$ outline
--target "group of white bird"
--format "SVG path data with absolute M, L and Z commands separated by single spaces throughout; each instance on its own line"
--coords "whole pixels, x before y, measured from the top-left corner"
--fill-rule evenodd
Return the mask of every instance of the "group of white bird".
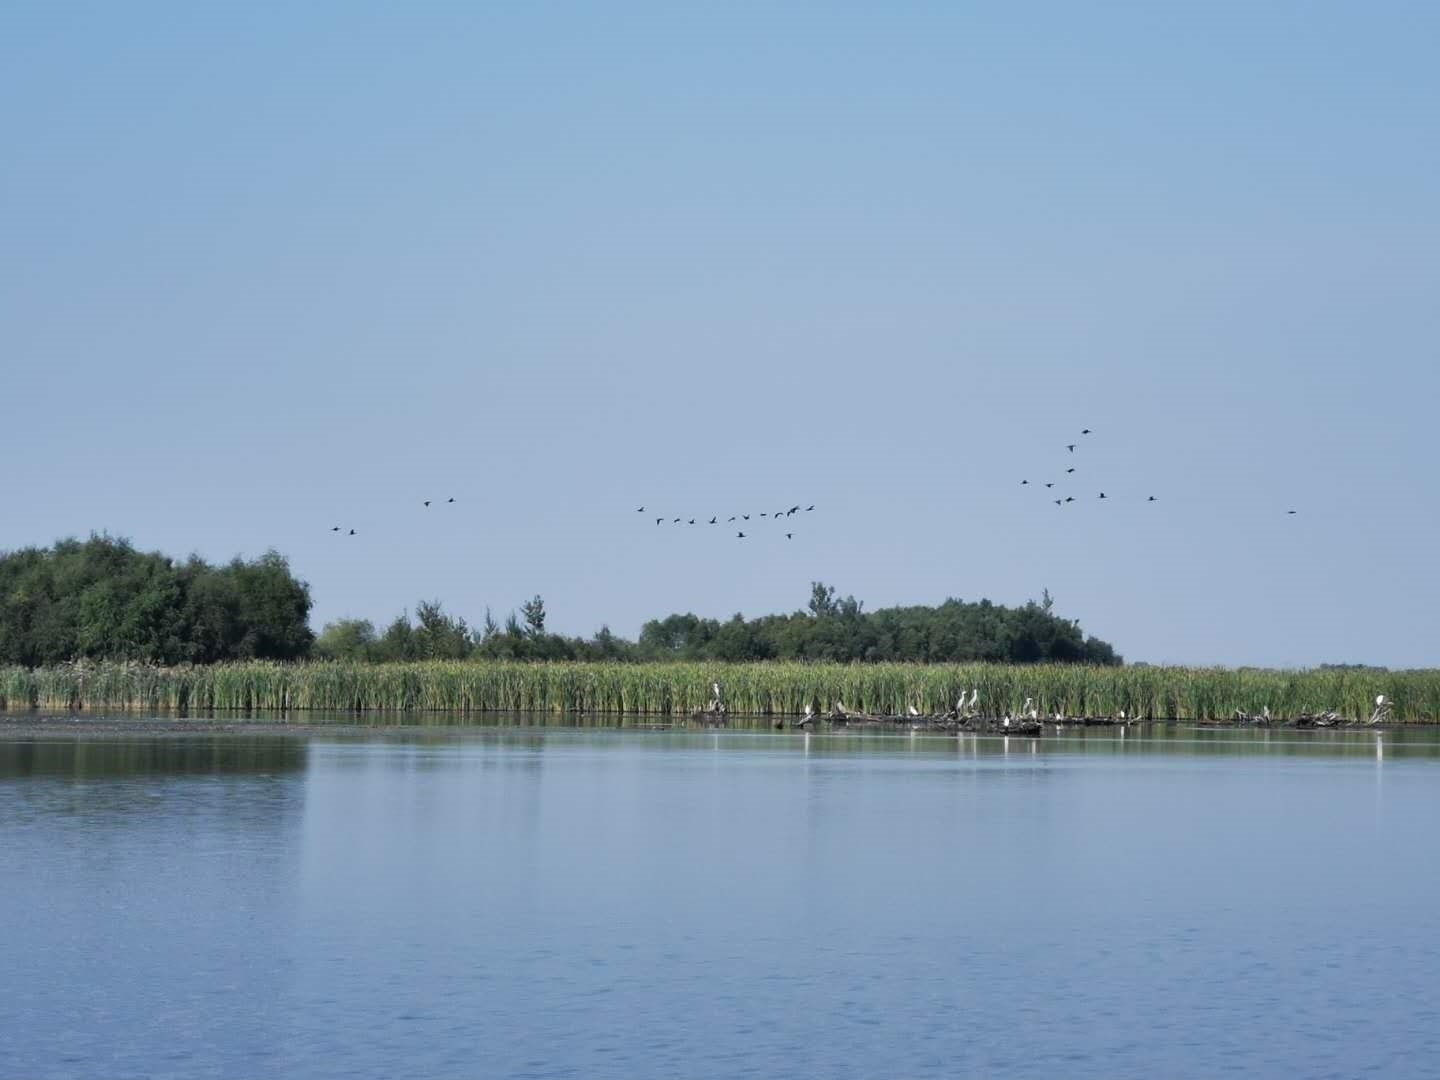
M 962 689 L 952 714 L 959 721 L 976 718 L 979 693 L 978 688 L 972 688 L 968 696 Z M 1039 721 L 1039 710 L 1033 698 L 1027 696 L 1017 716 L 1005 715 L 1000 718 L 1000 727 L 1010 727 L 1013 721 Z M 1392 705 L 1383 693 L 1375 697 L 1375 708 L 1366 724 L 1375 725 L 1390 721 Z M 710 712 L 724 712 L 722 689 L 718 682 L 712 682 L 713 698 L 709 707 Z M 818 718 L 813 703 L 806 703 L 802 723 L 812 722 Z M 1138 712 L 1132 717 L 1127 717 L 1126 710 L 1120 709 L 1115 719 L 1126 723 L 1139 721 L 1141 717 Z M 914 704 L 907 706 L 906 715 L 913 720 L 925 716 Z M 1058 709 L 1050 719 L 1058 726 L 1065 723 L 1067 719 Z M 1268 723 L 1272 717 L 1267 704 L 1259 718 Z M 840 710 L 845 711 L 844 704 L 840 703 Z

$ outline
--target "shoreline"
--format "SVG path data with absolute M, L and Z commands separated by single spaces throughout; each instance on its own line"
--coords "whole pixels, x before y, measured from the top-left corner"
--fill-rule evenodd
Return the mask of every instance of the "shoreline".
M 1308 735 L 1345 734 L 1391 734 L 1438 729 L 1440 724 L 1426 721 L 1402 722 L 1371 726 L 1362 725 L 1306 727 L 1277 723 L 1267 728 L 1241 722 L 1228 723 L 1182 720 L 1154 720 L 1108 725 L 1074 723 L 1057 726 L 1047 721 L 1042 733 L 1006 731 L 1000 728 L 961 731 L 915 726 L 903 721 L 825 727 L 813 732 L 797 723 L 778 726 L 768 717 L 734 717 L 735 725 L 717 725 L 694 721 L 623 723 L 620 714 L 610 714 L 608 723 L 594 722 L 604 717 L 589 716 L 590 723 L 559 723 L 552 714 L 527 714 L 532 719 L 542 715 L 547 722 L 477 722 L 473 714 L 448 713 L 404 714 L 376 712 L 332 719 L 302 719 L 294 717 L 212 716 L 194 718 L 123 713 L 89 714 L 52 712 L 29 713 L 0 711 L 0 740 L 54 737 L 116 738 L 137 736 L 240 735 L 312 736 L 329 734 L 400 735 L 494 731 L 604 731 L 620 733 L 714 733 L 728 729 L 738 733 L 842 735 L 867 734 L 955 738 L 961 735 L 1033 739 L 1130 730 L 1142 735 L 1154 731 L 1272 731 Z M 417 722 L 417 715 L 437 718 L 431 722 Z
M 698 713 L 723 711 L 735 717 L 759 715 L 782 723 L 808 715 L 913 716 L 941 717 L 960 711 L 968 716 L 1163 717 L 1210 721 L 1290 717 L 1357 722 L 1367 721 L 1384 701 L 1387 722 L 1440 721 L 1440 669 L 1419 671 L 1097 667 L 1069 665 L 935 664 L 802 662 L 718 663 L 674 661 L 639 664 L 582 662 L 422 661 L 383 664 L 324 662 L 288 664 L 254 661 L 174 668 L 103 662 L 34 669 L 0 667 L 0 708 L 28 712 L 153 712 L 170 715 L 433 713 L 483 716 L 508 713 L 547 713 L 559 716 L 650 718 L 673 722 Z

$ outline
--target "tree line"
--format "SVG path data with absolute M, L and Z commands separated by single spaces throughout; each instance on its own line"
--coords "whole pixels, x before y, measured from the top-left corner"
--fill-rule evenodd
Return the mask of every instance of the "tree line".
M 236 559 L 218 567 L 193 556 L 181 562 L 155 552 L 138 552 L 128 541 L 101 535 L 84 540 L 63 539 L 48 549 L 28 548 L 0 555 L 0 662 L 35 667 L 82 658 L 129 659 L 165 664 L 198 663 L 246 659 L 299 659 L 308 655 L 315 640 L 307 622 L 311 605 L 308 586 L 294 578 L 285 559 L 273 551 L 253 560 Z
M 1050 596 L 1016 607 L 949 599 L 937 606 L 913 606 L 864 611 L 863 602 L 816 581 L 805 609 L 788 614 L 720 620 L 679 613 L 645 623 L 637 640 L 624 639 L 604 627 L 587 639 L 548 631 L 544 601 L 538 594 L 499 622 L 487 611 L 478 626 L 445 611 L 439 601 L 422 602 L 378 629 L 370 620 L 347 618 L 330 622 L 317 637 L 309 627 L 310 593 L 277 552 L 214 566 L 194 556 L 180 562 L 157 552 L 138 552 L 128 541 L 97 534 L 86 540 L 61 540 L 48 549 L 32 548 L 0 554 L 0 663 L 37 667 L 83 658 L 134 660 L 161 664 L 202 663 L 239 659 L 390 661 L 433 659 L 584 660 L 754 660 L 1122 663 L 1112 645 L 1084 634 L 1077 622 L 1056 616 Z
M 1078 624 L 1055 615 L 1050 595 L 1016 608 L 950 599 L 937 606 L 896 607 L 867 613 L 853 596 L 838 597 L 833 587 L 815 581 L 806 610 L 746 620 L 741 613 L 723 621 L 686 613 L 645 622 L 637 641 L 623 639 L 604 627 L 591 638 L 570 637 L 546 631 L 544 599 L 537 595 L 499 624 L 488 611 L 478 628 L 445 612 L 437 601 L 418 604 L 414 617 L 401 613 L 380 632 L 369 620 L 345 619 L 328 624 L 315 642 L 314 655 L 330 659 L 389 661 L 427 659 L 610 660 L 633 661 L 679 660 L 754 661 L 763 660 L 1063 663 L 1118 665 L 1123 661 L 1110 644 L 1083 633 Z

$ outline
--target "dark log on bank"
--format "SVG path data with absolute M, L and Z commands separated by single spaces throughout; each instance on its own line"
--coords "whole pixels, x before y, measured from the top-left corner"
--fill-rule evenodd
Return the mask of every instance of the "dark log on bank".
M 728 726 L 728 713 L 723 705 L 713 701 L 709 708 L 697 708 L 690 715 L 690 719 L 694 722 L 701 723 L 707 726 Z
M 869 713 L 848 708 L 842 704 L 838 704 L 825 714 L 809 713 L 804 717 L 792 722 L 792 727 L 804 730 L 817 729 L 823 720 L 830 728 L 872 727 L 894 729 L 907 727 L 911 730 L 948 734 L 965 733 L 976 733 L 1037 736 L 1043 733 L 1043 722 L 1038 720 L 1009 718 L 989 718 L 967 715 L 962 718 L 954 712 L 929 715 L 889 715 Z

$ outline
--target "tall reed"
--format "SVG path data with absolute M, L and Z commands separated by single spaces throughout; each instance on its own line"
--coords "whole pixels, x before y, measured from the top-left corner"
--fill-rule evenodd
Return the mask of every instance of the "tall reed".
M 1392 701 L 1395 720 L 1440 722 L 1440 670 L 1389 672 L 1355 669 L 1291 670 L 1159 667 L 776 663 L 550 663 L 437 661 L 397 664 L 256 662 L 163 668 L 130 663 L 79 663 L 44 669 L 0 668 L 0 708 L 152 710 L 188 714 L 216 711 L 519 711 L 676 716 L 707 706 L 718 681 L 730 713 L 780 717 L 803 715 L 807 704 L 823 712 L 836 705 L 873 713 L 902 714 L 911 706 L 923 713 L 944 712 L 964 692 L 978 689 L 980 712 L 991 716 L 1016 711 L 1031 697 L 1042 715 L 1113 716 L 1187 720 L 1228 719 L 1238 710 L 1284 717 L 1332 710 L 1348 718 L 1368 718 L 1378 693 Z

